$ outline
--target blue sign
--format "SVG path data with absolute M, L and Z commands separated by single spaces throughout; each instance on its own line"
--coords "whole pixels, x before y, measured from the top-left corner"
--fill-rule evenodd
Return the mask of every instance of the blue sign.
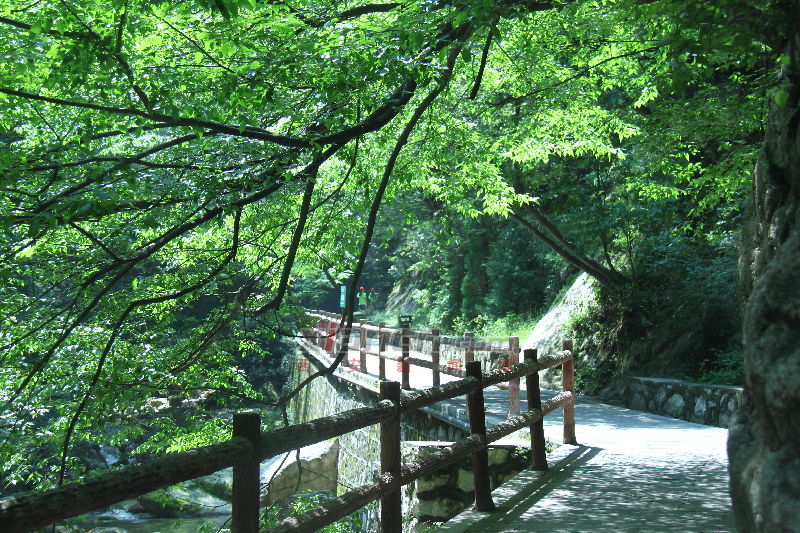
M 345 304 L 346 298 L 346 285 L 345 287 L 344 285 L 340 287 L 340 307 L 343 308 L 345 307 L 346 303 Z

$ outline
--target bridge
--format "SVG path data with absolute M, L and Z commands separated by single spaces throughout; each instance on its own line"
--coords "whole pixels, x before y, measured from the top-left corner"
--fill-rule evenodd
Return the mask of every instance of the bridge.
M 186 452 L 166 454 L 145 463 L 109 472 L 87 481 L 40 494 L 27 494 L 0 501 L 0 524 L 10 533 L 27 531 L 231 466 L 234 470 L 232 533 L 254 533 L 259 530 L 259 462 L 284 452 L 379 424 L 380 479 L 353 489 L 311 511 L 288 519 L 271 531 L 313 531 L 343 517 L 373 501 L 381 501 L 381 531 L 402 531 L 401 488 L 466 456 L 472 456 L 476 510 L 463 513 L 443 526 L 443 531 L 733 531 L 727 488 L 724 448 L 725 430 L 695 425 L 584 400 L 574 404 L 572 350 L 568 342 L 561 353 L 539 355 L 533 350 L 522 350 L 514 337 L 503 343 L 440 336 L 438 332 L 413 332 L 406 326 L 398 329 L 361 323 L 349 331 L 341 327 L 338 317 L 311 311 L 316 323 L 305 331 L 304 350 L 310 356 L 343 362 L 337 372 L 379 392 L 380 400 L 368 406 L 262 433 L 258 414 L 244 413 L 235 416 L 232 439 Z M 400 463 L 401 418 L 435 406 L 439 417 L 469 436 L 419 462 Z M 529 432 L 533 467 L 491 492 L 486 455 L 489 444 L 524 428 Z M 564 391 L 553 393 L 539 390 L 538 371 L 561 366 Z M 568 443 L 545 457 L 545 437 Z M 504 383 L 506 391 L 493 388 Z
M 526 470 L 490 494 L 496 509 L 490 512 L 471 510 L 456 516 L 438 530 L 451 532 L 550 531 L 589 532 L 609 531 L 650 532 L 735 532 L 734 519 L 728 492 L 726 429 L 711 427 L 601 403 L 593 398 L 579 396 L 575 404 L 574 432 L 566 437 L 572 444 L 564 444 L 547 456 L 548 470 Z M 461 338 L 441 337 L 438 331 L 418 332 L 407 329 L 372 325 L 362 322 L 354 324 L 347 337 L 350 351 L 340 374 L 351 377 L 386 378 L 406 383 L 408 389 L 422 389 L 460 379 L 464 364 L 477 359 L 485 370 L 508 368 L 519 363 L 520 341 L 514 337 L 488 342 L 466 335 Z M 495 426 L 528 409 L 526 383 L 511 379 L 507 391 L 492 387 L 484 390 L 486 425 Z M 336 314 L 311 312 L 319 321 L 316 326 L 317 342 L 324 337 L 328 353 L 338 354 L 345 336 Z M 469 429 L 465 397 L 457 397 L 437 403 L 434 411 L 449 423 Z M 564 422 L 560 410 L 542 418 L 544 433 L 550 443 L 564 440 Z M 556 396 L 557 392 L 541 390 L 541 397 L 544 401 Z M 564 348 L 571 351 L 573 345 L 566 340 Z

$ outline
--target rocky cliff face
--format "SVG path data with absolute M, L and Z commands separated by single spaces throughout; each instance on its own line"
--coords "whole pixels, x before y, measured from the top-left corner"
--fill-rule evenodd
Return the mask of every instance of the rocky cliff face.
M 746 381 L 745 389 L 746 403 L 732 424 L 729 442 L 732 495 L 740 531 L 779 532 L 800 531 L 800 274 L 800 132 L 800 33 L 795 29 L 788 45 L 791 64 L 783 68 L 782 77 L 789 98 L 784 106 L 772 105 L 765 142 L 755 171 L 752 204 L 743 237 L 740 269 L 744 299 L 743 331 Z
M 595 283 L 587 273 L 581 273 L 566 292 L 556 301 L 536 325 L 530 334 L 522 343 L 521 349 L 536 348 L 540 355 L 554 354 L 562 349 L 562 343 L 567 337 L 565 327 L 572 316 L 585 311 L 596 304 Z M 542 372 L 540 378 L 543 386 L 553 388 L 560 388 L 561 382 L 560 374 L 554 369 L 549 369 Z M 578 366 L 583 366 L 591 356 L 590 352 L 586 350 L 587 339 L 575 339 L 576 344 L 575 348 Z

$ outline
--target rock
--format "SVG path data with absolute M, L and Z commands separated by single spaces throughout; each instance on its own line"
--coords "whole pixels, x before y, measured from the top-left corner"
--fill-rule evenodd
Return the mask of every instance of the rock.
M 232 499 L 232 479 L 233 477 L 232 468 L 228 468 L 209 475 L 186 482 L 185 485 L 191 488 L 195 488 L 222 500 L 230 502 Z
M 169 408 L 169 400 L 166 398 L 150 398 L 145 401 L 145 407 L 155 412 L 158 412 L 163 410 Z
M 124 507 L 125 511 L 132 514 L 139 514 L 147 512 L 142 505 L 142 504 L 137 501 L 135 501 Z
M 693 411 L 694 421 L 699 423 L 703 423 L 706 417 L 707 403 L 706 399 L 701 395 L 696 398 Z
M 99 454 L 103 459 L 106 465 L 111 466 L 121 462 L 123 455 L 118 447 L 106 444 L 99 444 Z
M 87 533 L 127 533 L 126 529 L 115 527 L 99 527 L 91 529 Z
M 673 393 L 664 405 L 664 413 L 668 416 L 675 418 L 680 418 L 683 413 L 685 405 L 685 401 L 683 397 L 677 393 Z
M 457 486 L 458 489 L 464 492 L 473 492 L 475 489 L 473 472 L 470 470 L 466 470 L 462 469 L 458 471 Z
M 417 493 L 421 493 L 438 489 L 442 487 L 446 487 L 449 484 L 450 476 L 447 473 L 439 475 L 434 474 L 420 478 L 416 481 L 416 487 Z
M 783 106 L 771 103 L 763 148 L 756 166 L 751 203 L 747 211 L 740 256 L 741 293 L 745 301 L 743 316 L 743 350 L 745 374 L 745 399 L 731 422 L 728 450 L 730 459 L 731 493 L 739 532 L 800 532 L 800 366 L 800 285 L 797 274 L 800 263 L 800 88 L 800 28 L 796 25 L 778 26 L 772 37 L 776 43 L 783 42 L 787 61 L 777 82 L 790 96 Z M 775 16 L 789 16 L 788 12 L 778 11 Z
M 210 516 L 230 513 L 231 507 L 227 502 L 204 492 L 179 485 L 166 490 L 158 490 L 138 497 L 137 501 L 145 512 L 157 517 L 173 518 Z
M 664 388 L 659 388 L 654 399 L 655 407 L 656 409 L 660 409 L 666 399 L 667 395 L 667 390 Z
M 105 469 L 109 466 L 103 456 L 99 445 L 85 440 L 77 442 L 71 452 L 85 465 L 88 470 L 96 470 Z
M 465 504 L 460 500 L 449 498 L 440 498 L 436 499 L 420 501 L 416 502 L 412 510 L 413 514 L 423 520 L 430 521 L 440 521 L 447 520 L 460 512 L 465 508 Z
M 639 392 L 634 392 L 629 405 L 630 408 L 635 410 L 646 411 L 648 406 L 644 396 Z
M 261 484 L 268 485 L 263 504 L 267 505 L 296 493 L 307 491 L 329 491 L 335 494 L 337 489 L 339 444 L 337 439 L 333 439 L 302 448 L 300 452 L 299 468 L 295 452 L 291 452 L 281 467 L 279 461 L 272 467 L 262 472 Z
M 569 318 L 593 305 L 596 300 L 594 288 L 595 281 L 585 273 L 581 273 L 575 280 L 572 285 L 564 294 L 559 301 L 555 303 L 539 321 L 522 345 L 522 349 L 537 348 L 539 355 L 552 354 L 562 350 L 562 343 L 565 338 L 564 327 L 568 322 Z M 554 369 L 549 369 L 539 373 L 542 386 L 547 387 L 560 388 L 560 370 Z M 580 366 L 587 361 L 589 356 L 580 350 L 580 346 L 576 346 L 576 365 Z

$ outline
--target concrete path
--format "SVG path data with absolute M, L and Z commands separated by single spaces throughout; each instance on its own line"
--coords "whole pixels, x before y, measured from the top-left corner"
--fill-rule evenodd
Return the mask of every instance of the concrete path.
M 735 530 L 729 496 L 726 448 L 727 430 L 705 426 L 600 403 L 590 398 L 580 397 L 576 403 L 576 433 L 580 446 L 564 446 L 549 457 L 550 470 L 543 473 L 526 471 L 493 492 L 498 509 L 492 513 L 466 512 L 454 518 L 439 530 L 445 532 L 517 532 L 527 531 L 550 532 L 730 532 Z M 554 413 L 544 419 L 547 438 L 557 441 L 561 439 L 561 415 Z M 495 414 L 490 418 L 499 419 L 504 391 L 487 391 L 487 404 Z
M 491 513 L 468 511 L 457 516 L 437 531 L 450 532 L 602 532 L 669 532 L 702 533 L 735 531 L 729 496 L 726 447 L 727 430 L 678 420 L 601 403 L 592 398 L 579 395 L 576 401 L 576 434 L 580 446 L 563 446 L 548 456 L 550 470 L 543 472 L 526 471 L 492 492 L 498 509 Z M 487 427 L 506 419 L 508 411 L 508 392 L 494 387 L 485 389 Z M 549 441 L 559 443 L 562 439 L 562 418 L 560 409 L 544 418 L 545 434 Z M 464 397 L 437 404 L 436 410 L 466 422 Z M 411 366 L 410 383 L 415 389 L 431 387 L 431 370 Z M 400 380 L 397 362 L 386 361 L 387 379 Z M 367 361 L 367 374 L 377 377 L 378 358 L 370 356 Z M 521 413 L 526 411 L 524 380 L 522 380 Z M 353 350 L 350 360 L 357 366 L 358 353 Z M 456 378 L 442 374 L 442 384 Z M 543 401 L 556 393 L 542 391 Z M 355 368 L 341 370 L 358 373 Z

